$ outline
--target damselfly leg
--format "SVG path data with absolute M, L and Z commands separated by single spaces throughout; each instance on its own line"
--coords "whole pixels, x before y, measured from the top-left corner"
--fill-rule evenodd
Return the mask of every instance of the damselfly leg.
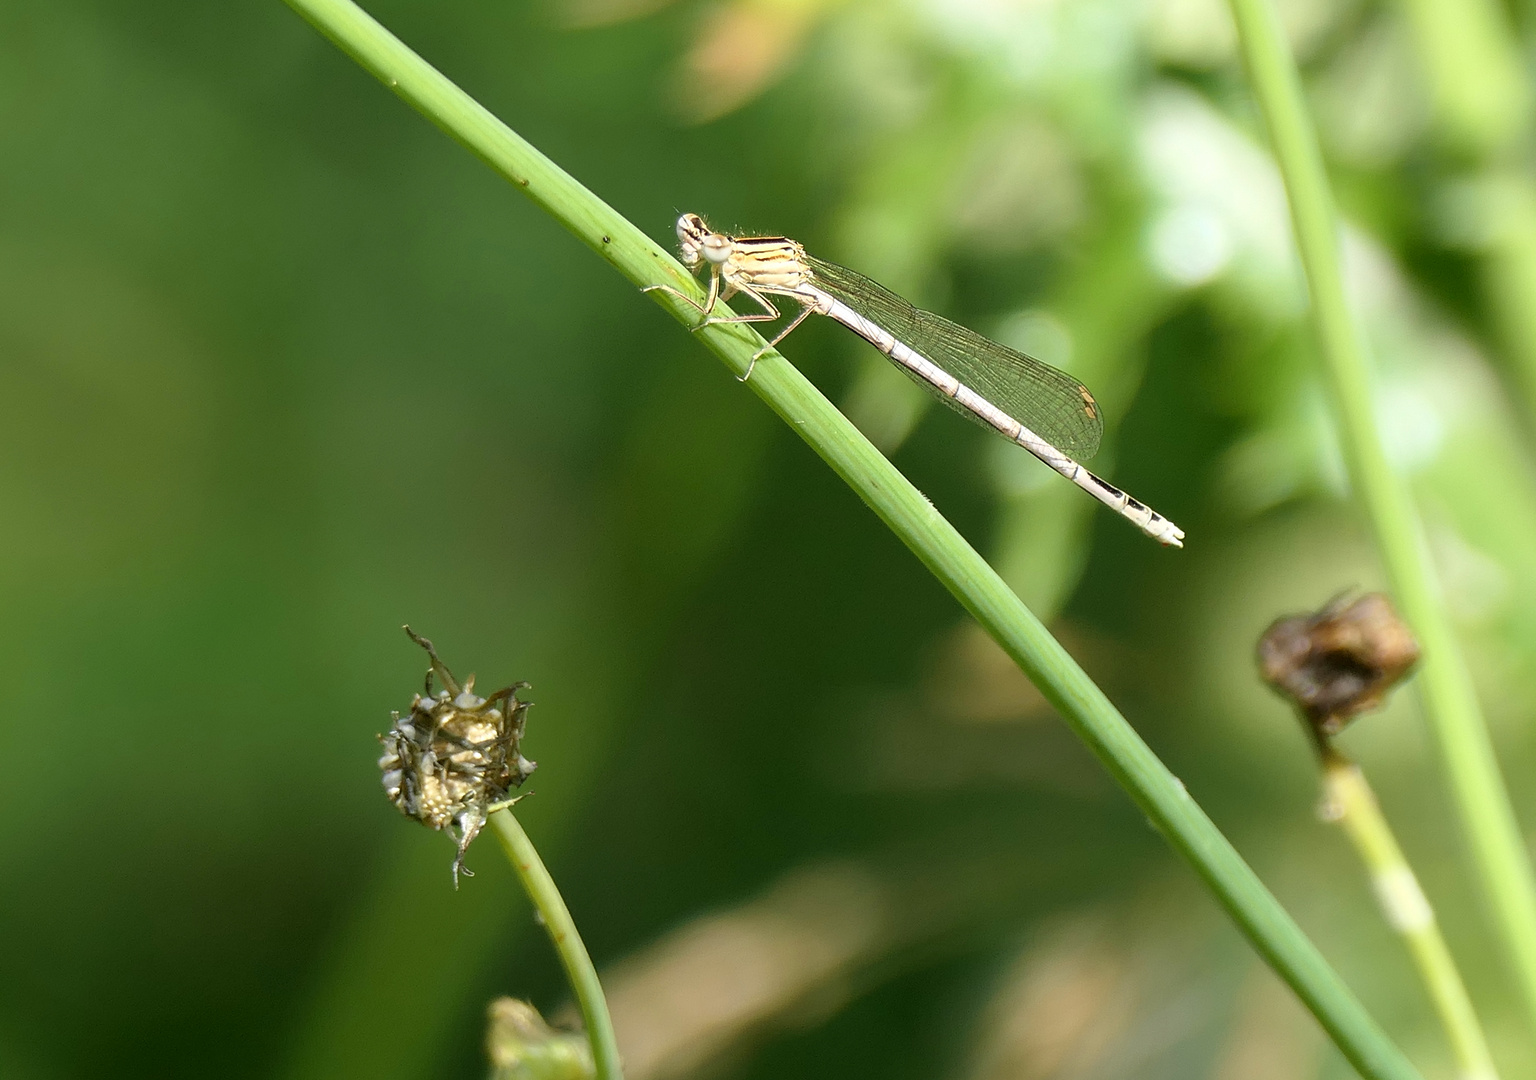
M 729 284 L 723 292 L 719 288 L 721 277 L 718 268 L 712 267 L 708 294 L 702 306 L 688 295 L 669 285 L 654 285 L 643 287 L 642 292 L 660 291 L 674 295 L 705 316 L 703 320 L 689 327 L 692 332 L 711 325 L 772 322 L 782 318 L 782 314 L 772 301 L 752 287 L 739 283 Z M 801 310 L 761 348 L 750 357 L 747 371 L 737 379 L 743 382 L 749 380 L 758 360 L 805 320 L 814 308 L 802 302 Z M 738 294 L 749 297 L 764 309 L 762 313 L 741 314 L 719 317 L 710 314 L 719 301 L 726 301 Z
M 702 325 L 729 323 L 745 323 L 772 322 L 782 317 L 780 311 L 768 298 L 749 286 L 736 283 L 727 294 L 738 292 L 753 299 L 766 310 L 763 314 L 736 315 L 725 317 L 708 317 Z M 744 382 L 749 379 L 759 358 L 772 349 L 803 321 L 814 309 L 802 302 L 801 310 L 761 348 L 751 356 L 747 370 L 738 380 Z

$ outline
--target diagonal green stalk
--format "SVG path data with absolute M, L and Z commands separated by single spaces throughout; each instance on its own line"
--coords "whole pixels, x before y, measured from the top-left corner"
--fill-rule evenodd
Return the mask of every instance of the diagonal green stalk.
M 562 963 L 582 1014 L 595 1068 L 595 1080 L 624 1080 L 614 1032 L 599 978 L 564 900 L 528 836 L 510 809 L 505 807 L 492 814 L 490 819 L 524 888 L 534 905 Z
M 793 366 L 772 350 L 759 360 L 748 386 L 799 434 L 857 493 L 1003 647 L 1204 882 L 1267 962 L 1288 982 L 1362 1076 L 1370 1080 L 1417 1080 L 1418 1074 L 1223 835 L 1101 691 L 978 554 L 938 512 Z M 505 176 L 637 286 L 666 284 L 702 300 L 701 287 L 667 252 L 514 133 L 349 0 L 288 0 L 289 4 L 398 95 Z M 744 324 L 716 324 L 699 331 L 699 339 L 739 376 L 763 339 Z M 652 294 L 681 321 L 693 325 L 699 314 L 677 298 Z
M 1265 0 L 1231 0 L 1244 57 L 1259 105 L 1267 123 L 1288 194 L 1296 239 L 1310 290 L 1311 314 L 1321 347 L 1353 487 L 1365 507 L 1399 607 L 1420 641 L 1423 656 L 1418 683 L 1462 830 L 1472 852 L 1474 866 L 1532 1018 L 1536 1021 L 1536 882 L 1469 673 L 1444 608 L 1422 528 L 1406 482 L 1388 462 L 1375 419 L 1370 369 L 1362 337 L 1346 300 L 1339 257 L 1338 224 L 1318 143 L 1305 108 L 1299 76 L 1272 4 Z

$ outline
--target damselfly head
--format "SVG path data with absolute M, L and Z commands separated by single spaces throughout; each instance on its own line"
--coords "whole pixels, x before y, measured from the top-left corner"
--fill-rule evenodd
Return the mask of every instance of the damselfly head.
M 708 227 L 700 216 L 690 213 L 685 213 L 678 218 L 676 225 L 676 230 L 682 262 L 691 270 L 696 270 L 702 260 L 702 248 L 704 239 L 709 233 Z
M 685 213 L 678 220 L 676 228 L 683 263 L 691 270 L 696 269 L 704 260 L 716 266 L 724 263 L 729 257 L 734 244 L 730 237 L 711 230 L 698 214 Z

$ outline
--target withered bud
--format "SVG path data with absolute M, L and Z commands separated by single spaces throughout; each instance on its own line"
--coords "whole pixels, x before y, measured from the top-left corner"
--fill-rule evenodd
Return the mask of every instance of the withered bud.
M 590 1080 L 595 1074 L 590 1048 L 584 1035 L 553 1030 L 530 1003 L 503 996 L 490 1004 L 486 1046 L 492 1067 L 491 1080 Z
M 473 694 L 473 675 L 461 685 L 437 656 L 430 641 L 405 628 L 408 635 L 427 651 L 431 662 L 423 693 L 415 695 L 407 716 L 392 712 L 393 727 L 378 737 L 386 750 L 379 760 L 385 794 L 404 814 L 435 830 L 457 831 L 458 852 L 453 864 L 455 887 L 460 873 L 473 876 L 463 865 L 465 852 L 498 804 L 505 805 L 509 789 L 520 786 L 537 767 L 519 752 L 530 703 L 519 701 L 515 694 L 530 685 L 522 681 L 483 698 Z M 434 672 L 446 687 L 434 695 L 432 684 Z
M 1321 741 L 1336 734 L 1358 714 L 1378 708 L 1389 690 L 1409 671 L 1419 658 L 1419 646 L 1384 594 L 1369 593 L 1350 601 L 1347 594 L 1335 599 L 1316 614 L 1284 617 L 1271 625 L 1259 641 L 1257 653 L 1261 675 L 1267 683 L 1296 704 Z

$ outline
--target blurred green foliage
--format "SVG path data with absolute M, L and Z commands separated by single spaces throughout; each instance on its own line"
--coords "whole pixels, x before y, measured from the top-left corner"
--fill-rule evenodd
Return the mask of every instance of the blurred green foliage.
M 373 738 L 421 681 L 404 620 L 431 635 L 454 670 L 534 683 L 527 749 L 543 765 L 520 809 L 613 987 L 632 1080 L 723 1068 L 738 1076 L 1340 1076 L 1346 1072 L 1121 795 L 924 571 L 811 454 L 650 304 L 279 5 L 21 3 L 0 5 L 0 624 L 12 761 L 0 838 L 8 947 L 0 964 L 0 1076 L 478 1076 L 484 1003 L 511 992 L 558 1016 L 561 976 L 492 844 L 470 850 L 475 879 L 454 894 L 445 840 L 404 824 L 379 792 Z M 869 350 L 826 326 L 799 329 L 785 351 L 851 412 L 1058 630 L 1433 1080 L 1450 1067 L 1428 1008 L 1342 840 L 1312 816 L 1316 785 L 1302 734 L 1252 674 L 1252 643 L 1272 617 L 1381 580 L 1324 414 L 1281 195 L 1216 0 L 547 2 L 371 5 L 376 16 L 621 212 L 665 238 L 679 209 L 746 231 L 782 233 L 1086 379 L 1117 429 L 1095 465 L 1189 530 L 1187 551 L 1163 552 L 1026 458 L 923 402 Z M 1522 820 L 1534 821 L 1531 704 L 1536 698 L 1536 522 L 1522 309 L 1531 272 L 1524 27 L 1493 3 L 1451 49 L 1482 81 L 1451 96 L 1423 14 L 1456 4 L 1284 3 L 1348 219 L 1352 285 L 1382 370 L 1381 412 L 1395 462 L 1411 473 Z M 1536 1054 L 1476 903 L 1411 694 L 1349 733 L 1438 909 L 1508 1077 L 1536 1067 Z M 778 992 L 723 1005 L 750 974 Z M 675 1048 L 712 999 L 725 1015 Z

